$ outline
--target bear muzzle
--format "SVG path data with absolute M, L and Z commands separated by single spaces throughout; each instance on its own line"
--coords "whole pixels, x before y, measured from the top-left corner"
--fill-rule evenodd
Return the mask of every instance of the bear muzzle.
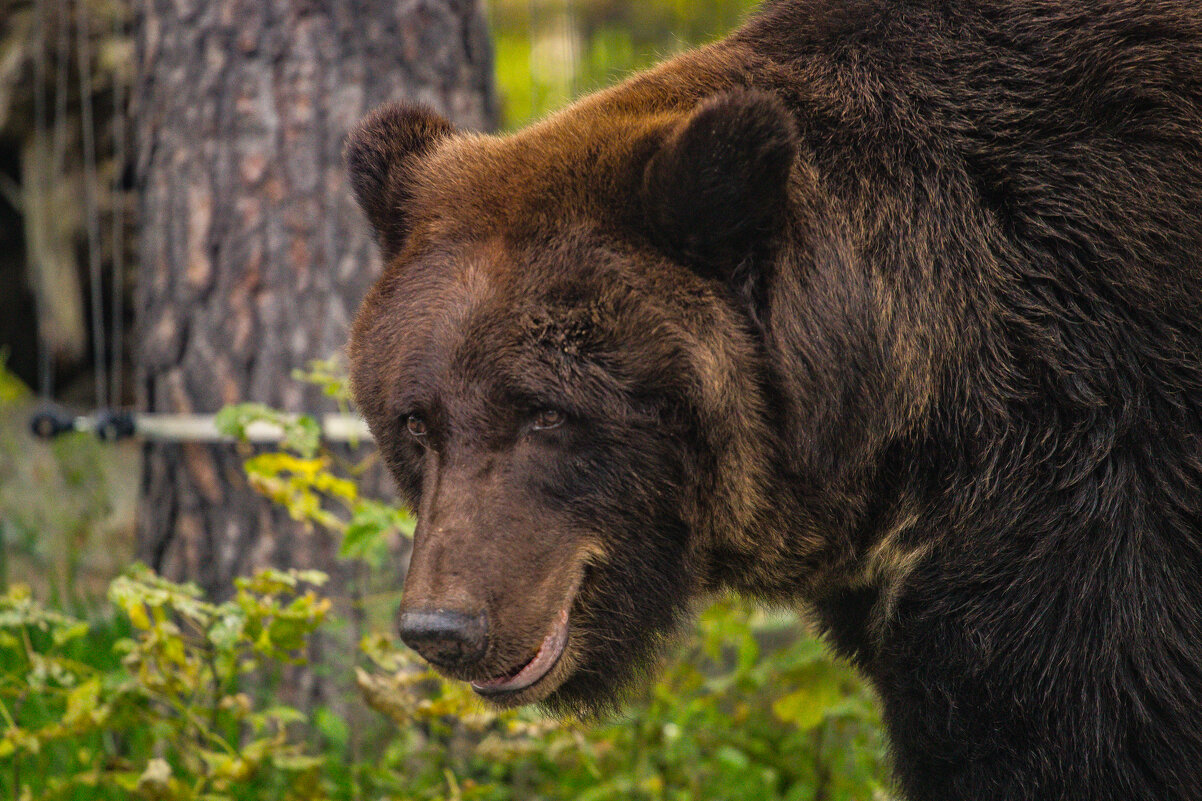
M 484 680 L 471 681 L 471 687 L 478 693 L 486 697 L 517 692 L 533 685 L 551 672 L 558 662 L 564 651 L 568 642 L 569 628 L 569 609 L 565 606 L 557 616 L 551 629 L 544 638 L 534 656 L 527 662 L 504 675 Z
M 482 660 L 488 648 L 489 630 L 487 615 L 483 612 L 472 614 L 447 609 L 419 609 L 401 612 L 399 623 L 399 632 L 402 640 L 433 665 L 450 670 L 459 670 L 473 666 Z

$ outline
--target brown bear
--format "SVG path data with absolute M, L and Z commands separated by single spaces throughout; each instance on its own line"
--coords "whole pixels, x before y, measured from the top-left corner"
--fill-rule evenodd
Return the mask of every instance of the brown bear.
M 507 137 L 461 133 L 426 109 L 393 105 L 370 115 L 348 138 L 351 185 L 376 232 L 388 267 L 361 307 L 349 346 L 354 394 L 418 523 L 399 624 L 403 638 L 440 670 L 502 707 L 533 702 L 564 712 L 605 710 L 650 665 L 699 599 L 724 588 L 809 609 L 835 650 L 854 662 L 880 694 L 902 795 L 912 801 L 1178 801 L 1202 799 L 1202 5 L 1184 0 L 785 0 L 770 3 L 726 40 L 679 57 Z

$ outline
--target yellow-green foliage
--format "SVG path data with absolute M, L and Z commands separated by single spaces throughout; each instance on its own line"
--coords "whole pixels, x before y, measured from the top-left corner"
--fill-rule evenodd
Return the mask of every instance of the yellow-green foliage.
M 300 663 L 310 637 L 323 620 L 330 602 L 314 594 L 326 577 L 315 571 L 264 571 L 238 582 L 234 597 L 221 604 L 206 602 L 196 586 L 169 582 L 139 564 L 111 584 L 110 599 L 126 616 L 128 637 L 64 616 L 37 603 L 24 586 L 14 586 L 0 600 L 0 712 L 4 726 L 0 754 L 12 769 L 0 773 L 0 788 L 15 798 L 143 798 L 170 801 L 245 799 L 263 785 L 314 795 L 316 770 L 325 762 L 290 737 L 289 725 L 305 721 L 303 715 L 287 705 L 258 705 L 240 689 L 242 677 Z
M 612 84 L 636 70 L 643 69 L 689 47 L 711 41 L 732 30 L 758 2 L 754 0 L 663 0 L 634 2 L 609 0 L 494 0 L 487 5 L 495 49 L 497 83 L 504 110 L 503 128 L 519 128 L 567 104 L 576 96 Z
M 486 708 L 461 684 L 440 681 L 380 632 L 364 638 L 361 648 L 371 667 L 355 669 L 360 693 L 381 718 L 358 723 L 373 728 L 378 747 L 350 762 L 346 751 L 347 725 L 322 707 L 311 714 L 246 693 L 243 683 L 297 663 L 329 605 L 311 589 L 325 578 L 318 573 L 267 571 L 239 584 L 234 598 L 220 605 L 202 601 L 195 586 L 173 584 L 138 566 L 112 584 L 111 599 L 125 614 L 116 637 L 111 625 L 89 625 L 39 605 L 19 586 L 0 599 L 0 765 L 0 796 L 17 798 L 276 799 L 591 799 L 869 799 L 880 796 L 881 745 L 870 700 L 845 668 L 829 662 L 816 642 L 804 636 L 792 615 L 765 615 L 728 600 L 706 611 L 680 657 L 623 720 L 602 723 L 556 722 L 529 711 L 497 713 Z

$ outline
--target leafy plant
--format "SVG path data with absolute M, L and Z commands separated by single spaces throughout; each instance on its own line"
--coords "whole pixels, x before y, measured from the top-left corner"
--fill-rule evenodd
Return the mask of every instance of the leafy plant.
M 249 456 L 244 462 L 244 469 L 252 487 L 287 510 L 293 519 L 319 526 L 341 537 L 340 557 L 358 559 L 378 567 L 388 553 L 387 540 L 393 534 L 412 537 L 414 522 L 412 516 L 404 509 L 362 496 L 356 480 L 368 465 L 341 465 L 332 452 L 322 444 L 320 423 L 310 415 L 289 415 L 259 404 L 245 403 L 225 407 L 217 416 L 216 425 L 222 433 L 246 442 L 248 428 L 254 423 L 265 423 L 279 427 L 283 434 L 278 450 Z M 308 372 L 297 372 L 298 377 L 321 384 L 325 394 L 345 404 L 348 395 L 344 377 L 338 376 L 331 362 L 314 362 Z M 341 466 L 343 475 L 334 472 Z
M 220 605 L 205 601 L 195 585 L 172 583 L 138 564 L 111 584 L 110 597 L 132 625 L 129 637 L 107 640 L 108 650 L 86 647 L 95 632 L 90 625 L 41 606 L 24 587 L 14 587 L 0 601 L 0 712 L 5 726 L 0 755 L 11 763 L 11 772 L 0 772 L 0 792 L 7 788 L 13 798 L 145 798 L 157 801 L 223 801 L 272 787 L 316 797 L 316 769 L 325 761 L 294 740 L 289 727 L 305 719 L 296 709 L 283 705 L 258 706 L 241 688 L 243 676 L 279 670 L 304 661 L 301 655 L 309 637 L 323 621 L 329 604 L 311 589 L 325 582 L 325 575 L 312 571 L 264 571 L 238 582 L 234 597 Z

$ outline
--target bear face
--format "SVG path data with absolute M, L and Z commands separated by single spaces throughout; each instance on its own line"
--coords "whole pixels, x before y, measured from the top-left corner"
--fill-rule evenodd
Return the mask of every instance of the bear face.
M 563 253 L 508 248 L 494 239 L 455 253 L 439 252 L 437 268 L 419 255 L 397 275 L 409 277 L 371 295 L 382 317 L 361 316 L 353 342 L 381 343 L 380 327 L 393 329 L 387 364 L 355 357 L 353 373 L 356 398 L 381 398 L 363 406 L 398 485 L 419 518 L 402 613 L 448 608 L 487 618 L 487 648 L 477 661 L 447 661 L 417 645 L 439 667 L 501 704 L 543 699 L 555 688 L 571 704 L 599 695 L 599 685 L 620 685 L 639 661 L 631 655 L 649 654 L 692 594 L 697 575 L 683 514 L 687 484 L 689 405 L 662 376 L 687 370 L 686 342 L 649 349 L 622 332 L 668 325 L 661 312 L 638 301 L 617 253 L 582 246 Z M 555 269 L 529 269 L 534 265 L 603 264 L 609 260 L 613 274 L 603 295 Z M 532 662 L 549 634 L 559 637 L 568 632 L 562 653 L 543 654 L 547 675 L 526 673 L 519 681 L 497 681 Z M 615 553 L 637 554 L 638 571 L 613 569 Z M 631 621 L 621 640 L 589 636 L 612 629 L 612 621 Z M 407 321 L 395 328 L 395 314 Z
M 458 135 L 422 110 L 392 106 L 367 119 L 347 146 L 354 184 L 389 260 L 385 274 L 363 303 L 349 346 L 353 391 L 402 494 L 419 516 L 401 613 L 404 638 L 447 675 L 469 681 L 479 694 L 502 706 L 542 701 L 552 708 L 575 712 L 607 705 L 653 657 L 702 588 L 712 584 L 717 543 L 744 528 L 757 477 L 766 474 L 759 355 L 736 304 L 722 285 L 676 259 L 653 240 L 672 228 L 666 207 L 652 231 L 621 235 L 605 201 L 559 205 L 553 228 L 541 203 L 566 191 L 524 191 L 502 179 L 480 180 L 495 165 L 529 162 L 528 144 Z M 621 158 L 634 187 L 650 194 L 676 191 L 668 162 L 692 128 L 663 126 L 655 144 L 599 158 L 612 177 Z M 571 181 L 571 157 L 543 166 L 541 182 Z M 762 98 L 734 102 L 723 114 L 753 114 Z M 681 253 L 702 244 L 686 240 Z M 742 486 L 722 486 L 733 475 Z

